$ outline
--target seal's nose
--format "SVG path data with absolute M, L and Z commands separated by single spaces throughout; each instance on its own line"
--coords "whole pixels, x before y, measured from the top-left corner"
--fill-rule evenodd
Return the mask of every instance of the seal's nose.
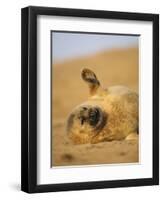
M 87 122 L 87 120 L 89 116 L 89 111 L 87 107 L 82 107 L 80 111 L 79 118 L 80 122 L 81 120 L 81 125 L 83 125 L 86 120 Z

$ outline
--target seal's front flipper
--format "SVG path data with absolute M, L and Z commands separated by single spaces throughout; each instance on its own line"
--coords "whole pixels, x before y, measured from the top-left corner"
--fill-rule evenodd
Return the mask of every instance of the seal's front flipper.
M 124 139 L 127 140 L 138 140 L 138 134 L 136 133 L 131 133 Z

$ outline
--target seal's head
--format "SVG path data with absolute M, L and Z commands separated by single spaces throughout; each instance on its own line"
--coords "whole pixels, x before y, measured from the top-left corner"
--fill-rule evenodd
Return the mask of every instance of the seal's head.
M 95 143 L 108 140 L 118 139 L 122 139 L 130 132 L 137 127 L 137 121 L 135 120 L 137 116 L 136 112 L 137 106 L 135 103 L 137 99 L 134 94 L 127 89 L 114 89 L 111 91 L 102 88 L 99 81 L 96 76 L 95 73 L 88 69 L 83 69 L 81 75 L 84 81 L 88 84 L 90 93 L 90 98 L 85 102 L 74 109 L 69 116 L 67 122 L 67 133 L 69 137 L 75 144 L 90 143 Z M 128 107 L 125 107 L 125 102 L 128 102 Z M 132 116 L 135 118 L 131 124 Z M 128 117 L 131 116 L 131 119 Z
M 69 136 L 73 141 L 73 142 L 77 144 L 84 143 L 88 143 L 93 141 L 93 140 L 105 126 L 106 125 L 108 116 L 107 115 L 99 106 L 87 105 L 82 105 L 78 107 L 74 109 L 74 110 L 70 115 L 68 119 L 67 128 Z

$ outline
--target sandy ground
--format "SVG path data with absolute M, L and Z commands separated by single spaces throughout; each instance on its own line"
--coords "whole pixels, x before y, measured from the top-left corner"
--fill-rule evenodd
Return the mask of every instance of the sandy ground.
M 129 163 L 138 162 L 138 141 L 120 141 L 106 142 L 95 144 L 73 145 L 66 135 L 65 128 L 66 118 L 74 107 L 87 99 L 88 95 L 88 89 L 86 85 L 80 77 L 80 72 L 82 68 L 86 67 L 95 71 L 101 83 L 105 88 L 114 85 L 125 85 L 138 92 L 138 49 L 134 47 L 132 48 L 115 50 L 109 51 L 99 52 L 95 54 L 80 58 L 77 58 L 59 63 L 53 64 L 52 71 L 52 166 L 61 166 L 82 165 L 97 164 L 120 163 Z

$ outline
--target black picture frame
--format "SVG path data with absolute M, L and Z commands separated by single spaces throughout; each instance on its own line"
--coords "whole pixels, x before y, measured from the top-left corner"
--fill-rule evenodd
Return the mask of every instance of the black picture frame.
M 159 14 L 132 13 L 124 12 L 103 11 L 95 10 L 69 9 L 63 8 L 38 7 L 30 6 L 30 7 L 22 8 L 21 15 L 21 90 L 21 159 L 21 190 L 29 193 L 63 191 L 73 190 L 94 189 L 106 188 L 125 187 L 136 186 L 159 185 Z M 113 19 L 133 20 L 144 21 L 151 21 L 153 24 L 153 177 L 151 178 L 132 179 L 124 180 L 101 181 L 91 182 L 84 182 L 70 183 L 56 184 L 38 185 L 37 182 L 37 15 L 47 15 L 64 16 L 92 18 Z

